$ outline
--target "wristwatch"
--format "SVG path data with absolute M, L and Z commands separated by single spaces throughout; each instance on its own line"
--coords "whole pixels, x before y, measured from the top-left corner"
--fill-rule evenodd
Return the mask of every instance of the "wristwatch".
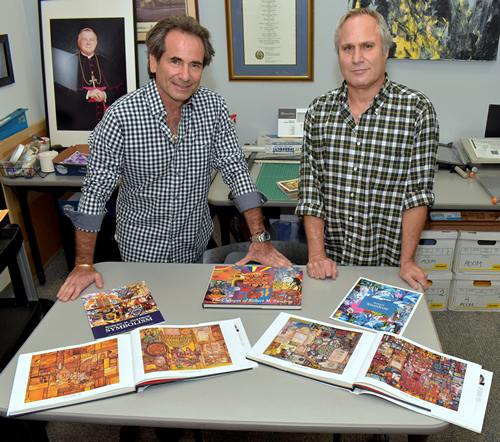
M 270 242 L 271 239 L 269 231 L 265 230 L 259 232 L 257 232 L 252 235 L 250 239 L 251 243 L 261 243 Z

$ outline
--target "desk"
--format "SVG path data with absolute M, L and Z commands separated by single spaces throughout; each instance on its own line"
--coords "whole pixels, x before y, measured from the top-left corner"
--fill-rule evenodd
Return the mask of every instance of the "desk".
M 463 179 L 456 173 L 450 173 L 449 170 L 440 170 L 435 176 L 434 188 L 435 200 L 432 210 L 481 211 L 486 211 L 499 210 L 499 205 L 493 205 L 491 199 L 475 180 L 471 179 Z M 232 202 L 228 198 L 229 188 L 224 183 L 220 174 L 217 174 L 211 186 L 208 198 L 209 203 L 212 209 L 212 215 L 217 214 L 221 225 L 222 245 L 229 244 L 229 239 L 228 235 L 224 239 L 224 230 L 228 231 L 228 217 L 236 211 Z M 263 205 L 263 209 L 277 208 L 288 213 L 293 213 L 296 206 L 296 201 L 290 200 L 288 201 L 269 201 Z M 250 171 L 252 179 L 256 182 L 259 172 L 260 166 L 257 159 Z
M 35 191 L 48 193 L 52 195 L 56 209 L 58 222 L 62 219 L 58 209 L 59 205 L 57 199 L 66 192 L 70 190 L 78 191 L 81 189 L 84 176 L 59 176 L 54 173 L 51 173 L 42 178 L 38 176 L 28 179 L 21 177 L 12 179 L 5 176 L 2 177 L 2 183 L 6 186 L 12 188 L 18 198 L 22 216 L 25 226 L 35 268 L 40 284 L 46 283 L 45 275 L 31 216 L 28 200 L 28 191 Z
M 415 413 L 379 398 L 357 395 L 261 364 L 257 369 L 198 380 L 157 385 L 139 393 L 45 411 L 24 416 L 31 420 L 64 421 L 119 425 L 157 426 L 204 429 L 251 431 L 322 433 L 372 433 L 412 434 L 418 440 L 425 440 L 422 435 L 435 434 L 448 429 L 448 423 Z M 145 280 L 168 324 L 181 325 L 241 317 L 251 344 L 254 344 L 278 314 L 277 310 L 231 309 L 203 309 L 201 303 L 214 265 L 178 264 L 101 263 L 95 266 L 104 275 L 105 290 Z M 337 281 L 327 280 L 319 281 L 304 275 L 303 290 L 303 309 L 296 313 L 313 319 L 332 322 L 328 317 L 360 275 L 387 283 L 409 288 L 399 277 L 397 268 L 355 267 L 341 267 Z M 20 350 L 24 353 L 87 342 L 93 339 L 81 300 L 65 303 L 57 302 Z M 420 303 L 404 335 L 431 348 L 442 350 L 426 303 Z M 0 375 L 0 415 L 6 415 L 16 363 L 15 357 Z M 98 291 L 93 284 L 84 293 Z

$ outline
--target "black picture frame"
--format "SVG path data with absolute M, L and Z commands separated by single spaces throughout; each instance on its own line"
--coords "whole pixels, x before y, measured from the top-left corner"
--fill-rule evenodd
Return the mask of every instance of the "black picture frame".
M 7 33 L 0 36 L 0 87 L 6 86 L 15 82 L 9 43 L 8 37 Z
M 39 0 L 39 10 L 47 125 L 51 144 L 59 144 L 65 147 L 80 144 L 86 144 L 89 136 L 97 122 L 83 121 L 89 115 L 81 110 L 81 103 L 92 101 L 87 97 L 78 95 L 85 89 L 103 87 L 108 98 L 116 89 L 109 84 L 110 71 L 118 80 L 113 84 L 119 88 L 118 97 L 138 89 L 137 50 L 134 0 L 88 0 L 84 2 L 77 0 Z M 99 82 L 103 77 L 106 84 L 83 82 L 90 79 L 90 73 L 84 74 L 85 57 L 81 55 L 78 41 L 80 33 L 89 27 L 97 38 L 96 53 L 98 68 L 95 76 Z M 100 112 L 100 119 L 116 96 Z M 104 61 L 111 68 L 104 69 Z

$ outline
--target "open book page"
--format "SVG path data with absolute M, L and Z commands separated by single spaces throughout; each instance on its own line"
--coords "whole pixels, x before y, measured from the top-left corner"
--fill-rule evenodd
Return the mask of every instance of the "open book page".
M 131 332 L 132 347 L 136 385 L 141 386 L 147 384 L 207 376 L 252 368 L 256 366 L 245 358 L 245 350 L 248 346 L 248 339 L 240 336 L 245 332 L 240 319 L 228 320 L 192 325 L 165 325 L 139 328 Z
M 302 269 L 298 267 L 274 267 L 246 265 L 248 266 L 215 265 L 203 302 L 203 307 L 271 308 L 290 309 L 300 309 L 302 297 Z
M 134 392 L 135 388 L 132 370 L 132 358 L 129 335 L 119 335 L 114 337 L 83 344 L 27 354 L 23 354 L 19 356 L 7 414 L 9 416 L 58 407 L 117 395 L 128 392 Z
M 354 330 L 344 327 L 321 322 L 281 312 L 247 355 L 250 359 L 288 371 L 322 381 L 346 387 L 352 389 L 355 378 L 376 335 L 375 333 L 367 330 Z
M 423 296 L 422 293 L 412 291 L 378 282 L 361 277 L 354 285 L 329 318 L 377 331 L 390 332 L 395 334 L 402 335 Z
M 97 339 L 130 331 L 136 328 L 163 322 L 164 319 L 145 282 L 137 283 L 109 290 L 80 296 L 85 308 L 89 323 L 95 338 Z
M 475 412 L 479 381 L 482 370 L 478 364 L 437 352 L 400 336 L 385 333 L 379 335 L 380 339 L 374 344 L 365 361 L 355 382 L 357 387 L 371 389 L 381 394 L 390 396 L 400 401 L 399 404 L 436 418 L 464 426 L 465 421 L 471 424 L 466 427 L 479 432 L 484 417 L 485 405 L 479 427 L 470 422 L 470 418 Z M 487 403 L 487 394 L 483 391 L 483 400 Z

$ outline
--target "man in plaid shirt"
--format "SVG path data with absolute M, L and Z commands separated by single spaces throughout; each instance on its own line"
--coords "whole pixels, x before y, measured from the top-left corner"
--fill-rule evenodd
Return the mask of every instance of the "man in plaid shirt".
M 290 266 L 290 262 L 271 245 L 263 220 L 261 206 L 268 199 L 258 192 L 252 180 L 225 102 L 222 97 L 200 85 L 203 68 L 210 64 L 214 51 L 210 42 L 210 33 L 191 17 L 177 16 L 161 20 L 148 34 L 146 41 L 149 59 L 148 70 L 151 80 L 147 85 L 121 98 L 106 111 L 103 119 L 89 136 L 91 153 L 78 210 L 68 214 L 76 228 L 76 250 L 75 267 L 58 293 L 58 299 L 64 301 L 77 298 L 82 290 L 94 281 L 99 289 L 103 287 L 102 275 L 93 268 L 93 258 L 97 234 L 105 213 L 105 205 L 120 180 L 117 204 L 117 222 L 116 235 L 123 261 L 193 263 L 199 259 L 206 247 L 213 228 L 208 206 L 208 196 L 213 168 L 219 171 L 235 197 L 233 202 L 243 214 L 250 230 L 252 243 L 247 256 L 236 264 L 242 265 L 251 260 L 270 266 Z
M 309 261 L 307 269 L 310 276 L 319 279 L 338 276 L 337 265 L 378 266 L 400 266 L 400 276 L 416 290 L 421 285 L 427 290 L 427 273 L 414 263 L 414 256 L 427 214 L 427 207 L 433 204 L 434 196 L 432 192 L 435 160 L 439 131 L 436 114 L 431 102 L 423 94 L 393 82 L 386 76 L 385 69 L 392 37 L 382 16 L 370 8 L 350 10 L 338 23 L 335 35 L 335 44 L 344 81 L 342 86 L 315 99 L 308 109 L 304 126 L 304 135 L 299 188 L 299 197 L 296 214 L 303 216 L 309 246 Z

